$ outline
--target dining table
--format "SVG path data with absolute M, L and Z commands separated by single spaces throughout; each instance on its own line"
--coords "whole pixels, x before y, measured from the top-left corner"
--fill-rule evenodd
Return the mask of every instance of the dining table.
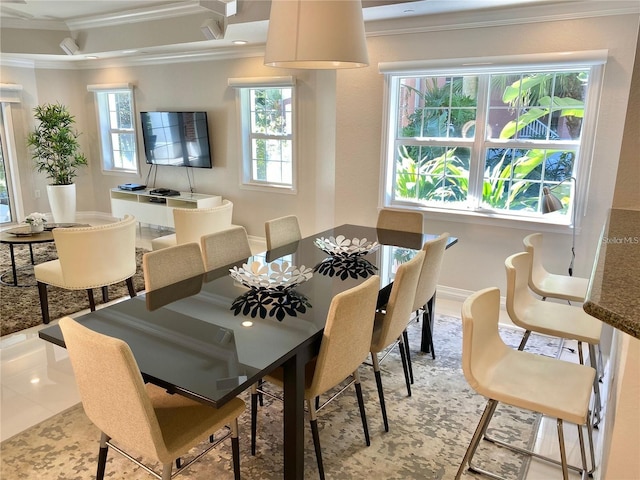
M 398 266 L 412 258 L 426 241 L 437 238 L 437 234 L 419 234 L 346 224 L 304 238 L 294 243 L 241 260 L 235 263 L 111 305 L 78 317 L 77 321 L 86 327 L 106 335 L 122 339 L 130 346 L 144 379 L 169 391 L 218 407 L 241 394 L 277 367 L 283 367 L 283 447 L 285 479 L 303 479 L 304 455 L 304 365 L 317 354 L 330 304 L 335 295 L 359 284 L 372 275 L 379 275 L 381 297 L 388 293 Z M 64 337 L 56 323 L 39 331 L 40 339 L 64 347 Z M 331 249 L 326 246 L 350 246 L 361 246 L 356 253 L 348 248 Z M 304 278 L 300 283 L 286 284 L 290 278 Z M 447 247 L 454 245 L 458 238 L 449 237 Z

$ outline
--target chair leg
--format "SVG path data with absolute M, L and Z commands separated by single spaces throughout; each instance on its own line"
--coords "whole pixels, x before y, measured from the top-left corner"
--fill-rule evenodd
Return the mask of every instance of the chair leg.
M 101 435 L 97 469 L 96 476 L 96 480 L 103 480 L 104 478 L 107 457 L 108 451 L 108 446 L 107 442 L 109 438 L 106 434 L 102 432 Z
M 406 328 L 403 332 L 403 337 L 404 343 L 406 347 L 406 352 L 410 381 L 411 384 L 414 384 L 414 378 L 413 374 L 411 358 L 408 338 L 408 334 Z
M 130 297 L 132 298 L 136 296 L 137 295 L 134 286 L 133 281 L 133 277 L 130 277 L 126 279 L 126 283 Z
M 411 389 L 411 384 L 409 376 L 408 365 L 405 349 L 404 342 L 401 335 L 399 340 L 399 344 L 400 354 L 402 362 L 407 390 L 409 398 L 412 394 Z
M 436 359 L 435 352 L 433 342 L 433 331 L 432 326 L 434 319 L 433 313 L 435 306 L 435 293 L 433 298 L 424 306 L 423 319 L 424 324 L 423 331 L 425 334 L 425 340 L 424 340 L 427 344 L 432 355 L 432 359 Z
M 179 470 L 182 466 L 181 458 L 179 456 L 175 461 L 176 469 L 178 469 Z
M 359 372 L 356 370 L 353 375 L 355 380 L 355 386 L 361 418 L 363 426 L 363 430 L 365 435 L 366 446 L 370 446 L 370 438 L 369 434 L 365 408 L 360 381 Z
M 598 368 L 598 361 L 596 355 L 596 350 L 594 344 L 589 344 L 588 348 L 591 366 L 596 370 L 596 374 L 594 380 L 593 388 L 594 392 L 594 413 L 593 411 L 594 418 L 593 425 L 597 427 L 601 419 L 601 412 L 602 406 L 601 401 L 601 397 L 599 385 Z
M 307 402 L 310 415 L 310 424 L 318 468 L 320 480 L 324 480 L 325 478 L 322 457 L 320 444 L 319 433 L 317 423 L 316 412 L 313 407 L 313 403 L 310 399 Z
M 258 396 L 257 389 L 255 383 L 251 388 L 251 455 L 255 456 L 256 450 L 257 421 Z
M 108 303 L 109 299 L 108 286 L 103 286 L 101 288 L 103 303 Z
M 234 476 L 234 480 L 240 480 L 240 454 L 238 434 L 238 421 L 236 417 L 232 423 L 231 443 L 232 445 L 232 455 Z
M 41 308 L 42 319 L 44 324 L 50 323 L 50 318 L 49 313 L 48 304 L 47 283 L 37 282 L 39 297 Z
M 522 338 L 518 348 L 519 351 L 523 351 L 528 340 L 530 336 L 531 332 L 530 330 L 526 330 Z
M 162 473 L 161 480 L 171 480 L 173 463 L 166 463 L 168 464 L 163 464 L 162 469 Z
M 563 422 L 561 419 L 557 419 L 557 427 L 558 435 L 560 450 L 560 454 L 561 464 L 562 470 L 563 480 L 568 480 L 568 467 L 567 463 L 565 446 L 564 441 L 563 426 Z
M 471 462 L 480 441 L 484 435 L 488 427 L 489 423 L 498 404 L 497 400 L 489 400 L 476 429 L 474 433 L 471 441 L 455 477 L 456 480 L 459 480 L 467 465 L 472 471 Z
M 380 370 L 379 362 L 376 353 L 371 353 L 373 362 L 374 374 L 376 381 L 378 393 L 381 409 L 384 427 L 385 431 L 388 432 L 389 430 L 388 421 L 385 402 Z
M 95 311 L 96 309 L 95 301 L 92 289 L 87 289 L 88 299 L 89 299 L 90 311 Z

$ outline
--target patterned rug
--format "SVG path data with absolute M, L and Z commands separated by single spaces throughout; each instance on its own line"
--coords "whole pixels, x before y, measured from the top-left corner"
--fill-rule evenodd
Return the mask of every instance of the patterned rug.
M 30 284 L 34 286 L 20 287 L 0 285 L 0 336 L 6 335 L 21 330 L 41 324 L 42 320 L 38 292 L 33 274 L 33 270 L 30 266 L 29 249 L 25 246 L 19 246 L 14 249 L 17 266 L 25 268 L 18 268 L 18 285 Z M 55 319 L 90 308 L 86 291 L 73 291 L 50 286 L 48 292 L 50 318 Z M 40 263 L 57 258 L 55 247 L 53 243 L 32 246 L 36 263 Z M 13 282 L 9 250 L 8 246 L 3 245 L 0 249 L 0 268 L 2 272 L 8 272 L 2 278 L 4 282 L 9 283 Z M 143 249 L 137 249 L 136 256 L 138 267 L 134 280 L 136 291 L 144 290 L 144 281 L 141 268 Z M 108 287 L 110 300 L 129 295 L 125 281 Z M 93 294 L 97 305 L 102 303 L 102 295 L 99 289 L 95 289 Z
M 360 368 L 371 437 L 371 447 L 365 446 L 355 395 L 352 390 L 346 392 L 319 413 L 318 422 L 327 479 L 407 480 L 414 479 L 453 479 L 485 405 L 485 399 L 470 390 L 461 370 L 461 323 L 459 318 L 440 316 L 435 325 L 436 360 L 429 355 L 413 352 L 415 382 L 412 397 L 407 397 L 399 354 L 395 351 L 383 362 L 383 381 L 390 426 L 390 432 L 384 433 L 372 368 L 364 365 Z M 81 480 L 95 478 L 99 433 L 84 414 L 80 404 L 7 440 L 0 445 L 0 477 L 10 479 L 50 479 Z M 250 413 L 248 408 L 240 418 L 241 472 L 243 479 L 266 480 L 282 478 L 282 403 L 265 398 L 265 405 L 258 412 L 257 456 L 250 455 Z M 521 446 L 529 446 L 534 440 L 538 417 L 532 413 L 500 405 L 491 426 L 496 436 Z M 180 478 L 193 480 L 232 478 L 230 444 L 228 440 L 191 466 Z M 510 479 L 521 479 L 526 472 L 526 460 L 510 451 L 482 443 L 475 458 L 477 462 Z M 146 480 L 152 477 L 115 452 L 109 451 L 106 479 Z M 558 343 L 556 339 L 533 334 L 526 350 L 551 356 L 557 355 Z M 307 422 L 305 433 L 305 479 L 318 478 L 312 440 Z M 516 346 L 522 334 L 512 329 L 502 329 L 501 334 L 509 345 Z M 409 329 L 410 343 L 415 351 L 419 343 L 420 323 L 412 322 Z M 466 473 L 462 478 L 477 478 L 474 474 Z

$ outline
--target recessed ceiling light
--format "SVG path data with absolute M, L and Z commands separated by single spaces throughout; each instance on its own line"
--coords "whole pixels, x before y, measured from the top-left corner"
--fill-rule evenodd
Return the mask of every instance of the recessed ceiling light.
M 231 42 L 236 45 L 244 45 L 248 43 L 248 41 L 244 40 L 235 40 Z
M 131 49 L 127 50 L 123 50 L 122 53 L 125 54 L 130 54 L 135 53 L 139 50 L 134 49 Z

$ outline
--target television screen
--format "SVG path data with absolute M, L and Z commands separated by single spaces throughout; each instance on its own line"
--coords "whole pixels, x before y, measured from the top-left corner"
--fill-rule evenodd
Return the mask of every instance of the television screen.
M 141 112 L 141 120 L 146 160 L 147 164 L 205 168 L 212 168 L 208 131 L 207 112 Z

